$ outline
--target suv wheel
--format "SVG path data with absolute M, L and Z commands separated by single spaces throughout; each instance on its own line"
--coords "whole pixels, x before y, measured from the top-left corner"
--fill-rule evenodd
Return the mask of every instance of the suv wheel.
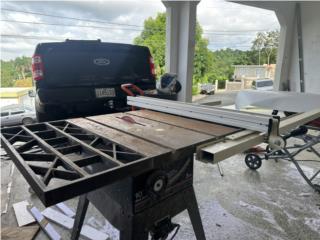
M 63 119 L 63 115 L 64 116 L 62 112 L 60 112 L 52 110 L 52 112 L 48 113 L 49 112 L 44 112 L 44 113 L 36 111 L 36 115 L 38 122 L 54 121 L 56 120 Z
M 36 111 L 36 117 L 38 122 L 43 122 L 48 121 L 50 117 L 47 115 L 49 114 L 43 113 Z
M 28 125 L 33 123 L 33 119 L 31 118 L 24 118 L 22 121 L 23 125 Z

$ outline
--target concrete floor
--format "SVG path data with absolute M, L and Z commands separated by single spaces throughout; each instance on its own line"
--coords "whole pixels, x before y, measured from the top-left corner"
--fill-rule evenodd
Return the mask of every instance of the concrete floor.
M 284 161 L 276 162 L 272 160 L 264 161 L 262 167 L 257 171 L 250 171 L 244 163 L 244 155 L 237 155 L 221 163 L 225 176 L 220 176 L 216 165 L 205 164 L 198 161 L 195 162 L 194 185 L 207 240 L 222 239 L 294 239 L 313 240 L 320 239 L 320 195 L 312 190 L 304 181 L 291 162 Z M 29 193 L 28 185 L 22 176 L 9 159 L 1 156 L 1 207 L 4 212 L 6 203 L 8 203 L 7 213 L 1 215 L 2 226 L 18 226 L 12 208 L 12 204 L 26 199 L 43 211 L 44 207 L 35 195 Z M 118 232 L 105 222 L 104 218 L 91 204 L 85 222 L 108 233 L 112 239 L 117 239 Z M 193 231 L 187 212 L 184 212 L 174 218 L 173 222 L 179 223 L 181 227 L 175 239 L 183 240 L 195 239 Z M 320 168 L 320 163 L 310 162 L 303 162 L 303 169 L 310 175 Z M 56 229 L 61 233 L 64 239 L 70 239 L 70 233 L 57 225 L 53 224 Z M 320 160 L 306 152 L 301 155 L 300 159 L 311 159 Z M 73 199 L 66 202 L 69 207 L 76 209 L 77 199 Z M 9 199 L 7 193 L 7 187 L 9 182 L 13 182 Z M 35 239 L 48 239 L 41 231 Z
M 200 95 L 200 94 L 193 97 L 193 102 L 201 104 L 205 104 L 210 105 L 210 103 L 218 101 L 221 101 L 220 107 L 221 106 L 231 105 L 234 104 L 236 96 L 238 92 L 239 91 L 220 91 L 222 92 L 217 92 L 213 95 Z

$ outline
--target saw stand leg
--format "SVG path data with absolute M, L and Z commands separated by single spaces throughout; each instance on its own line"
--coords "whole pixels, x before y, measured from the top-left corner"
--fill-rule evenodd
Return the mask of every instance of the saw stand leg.
M 187 208 L 188 212 L 196 237 L 197 240 L 204 240 L 206 239 L 205 234 L 202 223 L 200 215 L 196 198 L 193 186 L 190 190 L 185 193 L 185 201 L 187 205 Z
M 193 187 L 190 187 L 182 192 L 177 194 L 173 197 L 163 201 L 163 202 L 142 212 L 135 215 L 130 219 L 128 219 L 126 226 L 120 233 L 120 240 L 148 240 L 149 233 L 153 227 L 149 226 L 152 225 L 159 221 L 159 218 L 153 216 L 160 216 L 162 211 L 172 203 L 179 204 L 182 208 L 187 210 L 189 215 L 194 232 L 197 240 L 204 240 L 206 239 L 200 215 L 196 198 L 195 193 Z M 170 219 L 175 216 L 170 214 L 168 216 Z M 159 240 L 164 238 L 153 238 L 151 239 Z M 176 230 L 178 229 L 174 229 L 171 233 Z
M 299 164 L 293 156 L 291 155 L 290 154 L 287 149 L 284 149 L 284 151 L 288 156 L 293 164 L 294 164 L 301 176 L 302 176 L 309 186 L 310 186 L 316 191 L 320 193 L 320 185 L 315 184 L 311 181 L 320 173 L 320 170 L 316 172 L 313 176 L 309 178 L 307 177 L 302 169 Z
M 80 196 L 77 208 L 74 224 L 71 237 L 71 240 L 75 240 L 79 239 L 80 234 L 85 217 L 89 203 L 89 199 L 88 201 L 87 196 L 86 194 Z

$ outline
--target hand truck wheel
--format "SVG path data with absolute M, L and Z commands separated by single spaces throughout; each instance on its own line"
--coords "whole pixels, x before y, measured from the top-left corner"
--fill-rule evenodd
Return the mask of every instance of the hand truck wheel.
M 262 163 L 262 158 L 255 154 L 247 154 L 245 158 L 245 162 L 248 167 L 253 170 L 256 170 L 261 167 Z
M 285 153 L 281 150 L 278 150 L 273 153 L 275 155 L 282 155 Z M 267 145 L 266 150 L 267 153 L 270 153 L 274 150 L 271 149 L 269 145 Z

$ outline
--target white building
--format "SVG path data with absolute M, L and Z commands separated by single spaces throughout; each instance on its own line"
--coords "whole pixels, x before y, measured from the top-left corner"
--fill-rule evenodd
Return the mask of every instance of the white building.
M 232 1 L 234 2 L 266 9 L 274 11 L 278 19 L 281 26 L 280 33 L 280 43 L 277 60 L 277 67 L 275 77 L 275 90 L 303 91 L 313 93 L 320 93 L 320 15 L 320 2 L 288 1 Z M 167 16 L 166 39 L 166 71 L 169 72 L 177 73 L 182 86 L 182 90 L 179 94 L 178 100 L 191 102 L 192 91 L 193 58 L 194 54 L 195 38 L 196 12 L 198 1 L 162 1 L 166 7 Z
M 14 104 L 20 104 L 26 106 L 34 107 L 34 98 L 29 97 L 28 92 L 33 89 L 31 88 L 26 88 L 20 87 L 22 88 L 0 88 L 0 107 L 2 107 Z

